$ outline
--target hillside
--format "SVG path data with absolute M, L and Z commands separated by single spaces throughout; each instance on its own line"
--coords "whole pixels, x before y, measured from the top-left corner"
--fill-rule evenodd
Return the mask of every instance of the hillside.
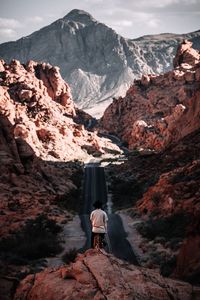
M 194 47 L 200 49 L 199 41 L 200 31 L 183 35 L 175 35 L 171 34 L 163 35 L 143 37 L 135 40 L 126 39 L 119 35 L 113 30 L 105 25 L 97 21 L 89 13 L 75 9 L 63 18 L 58 20 L 34 33 L 15 42 L 9 42 L 0 45 L 0 57 L 8 62 L 12 59 L 17 59 L 24 63 L 31 59 L 33 60 L 46 62 L 60 67 L 63 78 L 67 81 L 71 88 L 74 101 L 82 108 L 87 108 L 89 112 L 100 115 L 106 107 L 111 101 L 113 97 L 124 96 L 128 87 L 130 86 L 135 78 L 139 78 L 142 74 L 157 73 L 161 73 L 172 69 L 172 60 L 178 44 L 184 38 L 191 39 L 194 43 Z
M 180 46 L 174 59 L 174 70 L 168 72 L 160 75 L 143 75 L 141 79 L 136 80 L 127 92 L 125 97 L 120 97 L 114 100 L 112 104 L 105 111 L 101 121 L 104 129 L 120 137 L 124 142 L 128 143 L 130 149 L 140 148 L 161 151 L 173 143 L 190 133 L 194 131 L 200 127 L 199 116 L 200 112 L 199 107 L 200 87 L 199 83 L 200 69 L 200 53 L 192 48 L 192 43 L 185 40 Z

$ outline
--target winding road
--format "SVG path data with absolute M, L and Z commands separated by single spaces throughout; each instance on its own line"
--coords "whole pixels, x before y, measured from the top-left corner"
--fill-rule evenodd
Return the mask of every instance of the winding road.
M 108 212 L 107 209 L 107 189 L 105 177 L 104 168 L 97 165 L 97 163 L 90 163 L 85 166 L 84 183 L 84 189 L 81 209 L 80 212 L 81 225 L 87 237 L 86 242 L 84 246 L 81 250 L 81 252 L 92 247 L 90 242 L 91 238 L 91 226 L 89 218 L 90 213 L 93 209 L 93 203 L 97 200 L 101 200 L 104 205 L 104 210 Z M 119 215 L 110 213 L 108 216 L 108 228 L 107 243 L 108 247 L 107 251 L 110 252 L 117 257 L 137 265 L 138 263 L 132 248 L 130 244 L 127 239 L 126 240 L 127 235 L 123 227 L 122 221 Z

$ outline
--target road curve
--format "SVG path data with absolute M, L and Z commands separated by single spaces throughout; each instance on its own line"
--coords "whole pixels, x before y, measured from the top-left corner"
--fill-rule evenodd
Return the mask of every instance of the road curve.
M 105 177 L 104 168 L 100 167 L 96 164 L 90 164 L 85 166 L 83 198 L 80 213 L 81 225 L 85 233 L 87 238 L 86 242 L 84 246 L 80 251 L 83 252 L 91 247 L 91 242 L 90 244 L 91 236 L 91 226 L 89 218 L 90 213 L 94 209 L 93 204 L 96 200 L 100 200 L 104 203 L 104 208 L 106 211 L 107 195 L 107 191 Z M 117 257 L 127 261 L 134 264 L 138 264 L 138 263 L 131 246 L 127 239 L 126 240 L 127 235 L 123 227 L 122 221 L 119 215 L 115 214 L 108 214 L 108 232 L 107 243 L 109 247 L 109 251 Z

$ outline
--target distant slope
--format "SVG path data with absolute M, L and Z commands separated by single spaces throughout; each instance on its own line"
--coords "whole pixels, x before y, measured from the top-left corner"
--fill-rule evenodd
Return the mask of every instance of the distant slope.
M 177 35 L 171 35 L 166 39 L 165 35 L 143 37 L 135 40 L 128 40 L 119 35 L 113 30 L 105 25 L 97 21 L 89 13 L 75 9 L 63 18 L 56 21 L 50 25 L 43 28 L 26 37 L 22 38 L 15 42 L 9 42 L 0 45 L 0 57 L 7 61 L 9 61 L 14 58 L 24 62 L 30 59 L 47 62 L 54 65 L 58 65 L 61 69 L 62 76 L 70 85 L 74 100 L 81 108 L 90 108 L 100 103 L 102 111 L 112 97 L 123 96 L 134 79 L 139 77 L 144 73 L 159 73 L 167 70 L 171 68 L 172 58 L 176 50 L 177 45 L 182 38 L 188 37 L 195 41 L 199 49 L 200 31 L 183 36 Z

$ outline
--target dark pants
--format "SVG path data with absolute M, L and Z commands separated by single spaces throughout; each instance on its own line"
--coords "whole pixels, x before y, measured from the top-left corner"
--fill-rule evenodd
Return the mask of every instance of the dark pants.
M 91 248 L 94 248 L 94 238 L 96 234 L 99 234 L 100 235 L 102 240 L 104 240 L 105 233 L 96 233 L 92 232 L 91 239 Z

